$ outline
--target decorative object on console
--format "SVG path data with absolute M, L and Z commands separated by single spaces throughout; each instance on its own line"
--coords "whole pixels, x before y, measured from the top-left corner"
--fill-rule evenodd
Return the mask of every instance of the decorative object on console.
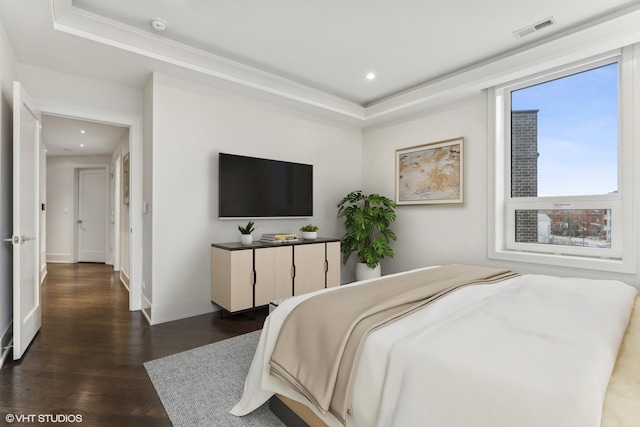
M 270 243 L 290 243 L 299 241 L 296 234 L 290 233 L 272 233 L 270 234 L 263 234 L 260 240 L 261 242 Z
M 300 228 L 300 232 L 301 230 L 303 234 L 303 239 L 308 240 L 315 240 L 317 237 L 317 232 L 320 228 L 316 226 L 311 224 L 309 224 Z
M 463 147 L 464 137 L 453 139 L 442 141 L 396 150 L 396 156 L 395 201 L 397 205 L 436 204 L 463 204 Z
M 397 238 L 395 234 L 389 227 L 390 223 L 396 220 L 395 208 L 396 204 L 386 197 L 376 194 L 364 195 L 360 189 L 350 193 L 338 203 L 338 218 L 344 217 L 346 232 L 341 241 L 341 250 L 343 257 L 343 263 L 346 263 L 352 253 L 356 252 L 359 263 L 363 263 L 366 267 L 356 267 L 356 280 L 364 280 L 359 274 L 364 271 L 378 276 L 381 275 L 379 261 L 385 257 L 393 257 L 394 253 L 389 243 Z M 367 270 L 375 270 L 371 272 Z
M 251 244 L 253 241 L 253 237 L 251 233 L 255 230 L 254 223 L 254 222 L 250 220 L 245 227 L 238 225 L 238 229 L 241 233 L 241 243 L 247 245 Z

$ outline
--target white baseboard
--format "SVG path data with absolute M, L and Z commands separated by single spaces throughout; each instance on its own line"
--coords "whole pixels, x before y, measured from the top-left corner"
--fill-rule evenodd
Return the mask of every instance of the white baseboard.
M 130 280 L 129 277 L 124 270 L 120 270 L 120 279 L 122 283 L 128 291 L 130 291 L 129 284 Z
M 151 306 L 152 306 L 151 302 L 145 297 L 144 293 L 141 297 L 142 307 L 141 306 L 141 311 L 143 315 L 146 319 L 149 324 L 151 325 Z
M 46 256 L 46 262 L 49 263 L 74 263 L 73 258 L 71 254 L 55 254 L 47 253 Z
M 1 369 L 8 355 L 11 351 L 11 348 L 13 344 L 13 322 L 10 322 L 8 326 L 0 338 L 0 369 Z
M 40 285 L 42 285 L 46 276 L 48 272 L 47 264 L 46 263 L 41 267 L 40 276 Z
M 150 324 L 153 325 L 182 319 L 199 315 L 211 313 L 218 310 L 218 307 L 211 303 L 209 294 L 200 297 L 182 301 L 176 301 L 171 303 L 159 304 L 151 304 L 149 309 L 150 315 Z

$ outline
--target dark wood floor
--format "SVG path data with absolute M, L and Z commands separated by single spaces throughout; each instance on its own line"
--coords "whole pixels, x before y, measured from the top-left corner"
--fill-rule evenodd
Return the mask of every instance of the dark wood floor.
M 5 414 L 81 414 L 84 426 L 172 426 L 143 367 L 144 362 L 256 330 L 262 328 L 267 309 L 260 310 L 254 321 L 239 315 L 223 319 L 216 313 L 153 326 L 149 326 L 141 313 L 128 311 L 128 293 L 111 267 L 98 264 L 49 264 L 47 277 L 42 287 L 42 328 L 20 362 L 7 361 L 0 371 L 0 425 L 4 425 Z M 31 425 L 15 422 L 11 425 Z

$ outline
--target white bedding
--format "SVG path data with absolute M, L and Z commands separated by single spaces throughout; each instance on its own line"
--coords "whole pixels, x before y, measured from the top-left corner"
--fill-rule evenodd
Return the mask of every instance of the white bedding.
M 356 377 L 351 413 L 346 421 L 349 427 L 426 425 L 519 426 L 599 426 L 604 395 L 637 290 L 618 281 L 601 281 L 526 275 L 497 284 L 466 287 L 370 335 L 365 344 Z M 277 393 L 306 404 L 305 398 L 269 375 L 269 360 L 279 329 L 288 313 L 300 302 L 315 295 L 308 294 L 285 301 L 267 319 L 246 381 L 242 400 L 230 411 L 237 416 L 249 413 Z M 322 418 L 330 426 L 341 426 L 340 422 L 329 414 Z M 349 286 L 366 286 L 366 282 L 360 282 Z

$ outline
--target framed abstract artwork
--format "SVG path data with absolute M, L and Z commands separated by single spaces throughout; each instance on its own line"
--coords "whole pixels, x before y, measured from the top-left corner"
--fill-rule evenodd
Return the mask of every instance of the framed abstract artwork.
M 463 204 L 464 137 L 446 140 L 396 150 L 395 201 L 397 205 L 448 204 Z

